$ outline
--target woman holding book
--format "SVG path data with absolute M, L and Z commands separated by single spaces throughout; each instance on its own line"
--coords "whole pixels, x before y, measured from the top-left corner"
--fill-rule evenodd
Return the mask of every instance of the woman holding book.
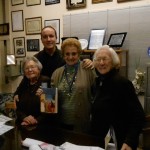
M 60 123 L 64 128 L 73 130 L 81 132 L 87 132 L 89 127 L 90 116 L 91 102 L 91 87 L 94 81 L 95 76 L 94 78 L 93 71 L 90 69 L 83 69 L 82 67 L 82 63 L 84 63 L 80 61 L 80 57 L 81 51 L 82 51 L 80 42 L 76 39 L 72 38 L 68 38 L 62 43 L 61 48 L 63 57 L 66 63 L 65 65 L 55 70 L 51 78 L 51 85 L 58 88 L 58 111 L 59 117 Z
M 21 124 L 22 125 L 34 125 L 38 123 L 42 118 L 41 119 L 40 104 L 40 96 L 42 92 L 41 88 L 40 88 L 42 80 L 42 78 L 40 75 L 40 74 L 42 67 L 41 63 L 39 62 L 37 58 L 33 57 L 27 57 L 23 62 L 23 64 L 24 80 L 22 80 L 19 86 L 14 94 L 14 99 L 16 102 L 17 107 L 16 111 L 17 115 L 17 122 Z

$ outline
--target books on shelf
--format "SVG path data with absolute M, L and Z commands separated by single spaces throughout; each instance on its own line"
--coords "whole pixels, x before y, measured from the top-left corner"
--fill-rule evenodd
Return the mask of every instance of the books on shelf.
M 57 113 L 58 111 L 58 89 L 56 88 L 42 88 L 43 92 L 43 93 L 40 98 L 41 102 L 41 112 L 46 113 Z

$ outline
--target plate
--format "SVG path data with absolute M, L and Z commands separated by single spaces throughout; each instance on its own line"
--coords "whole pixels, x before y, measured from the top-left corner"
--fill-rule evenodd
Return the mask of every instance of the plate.
M 79 41 L 81 44 L 82 50 L 86 49 L 88 45 L 88 41 L 85 39 L 79 39 Z

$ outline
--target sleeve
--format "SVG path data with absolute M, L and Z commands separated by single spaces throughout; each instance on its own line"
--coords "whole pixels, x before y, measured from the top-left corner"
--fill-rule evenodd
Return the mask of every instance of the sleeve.
M 133 85 L 129 80 L 126 86 L 126 92 L 123 93 L 126 93 L 127 103 L 128 109 L 130 114 L 126 117 L 129 117 L 130 115 L 130 119 L 129 130 L 128 130 L 126 138 L 124 142 L 132 147 L 136 147 L 138 142 L 138 139 L 143 127 L 145 120 L 145 114 L 141 104 L 135 92 L 135 90 Z

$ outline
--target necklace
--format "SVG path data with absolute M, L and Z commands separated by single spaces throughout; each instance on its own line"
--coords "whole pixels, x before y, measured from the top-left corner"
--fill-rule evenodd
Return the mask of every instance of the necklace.
M 73 66 L 71 66 L 65 65 L 64 68 L 65 66 L 64 72 L 64 76 L 66 80 L 68 87 L 68 91 L 67 89 L 68 93 L 68 96 L 71 96 L 74 83 L 75 83 L 77 73 L 79 64 L 79 62 Z

